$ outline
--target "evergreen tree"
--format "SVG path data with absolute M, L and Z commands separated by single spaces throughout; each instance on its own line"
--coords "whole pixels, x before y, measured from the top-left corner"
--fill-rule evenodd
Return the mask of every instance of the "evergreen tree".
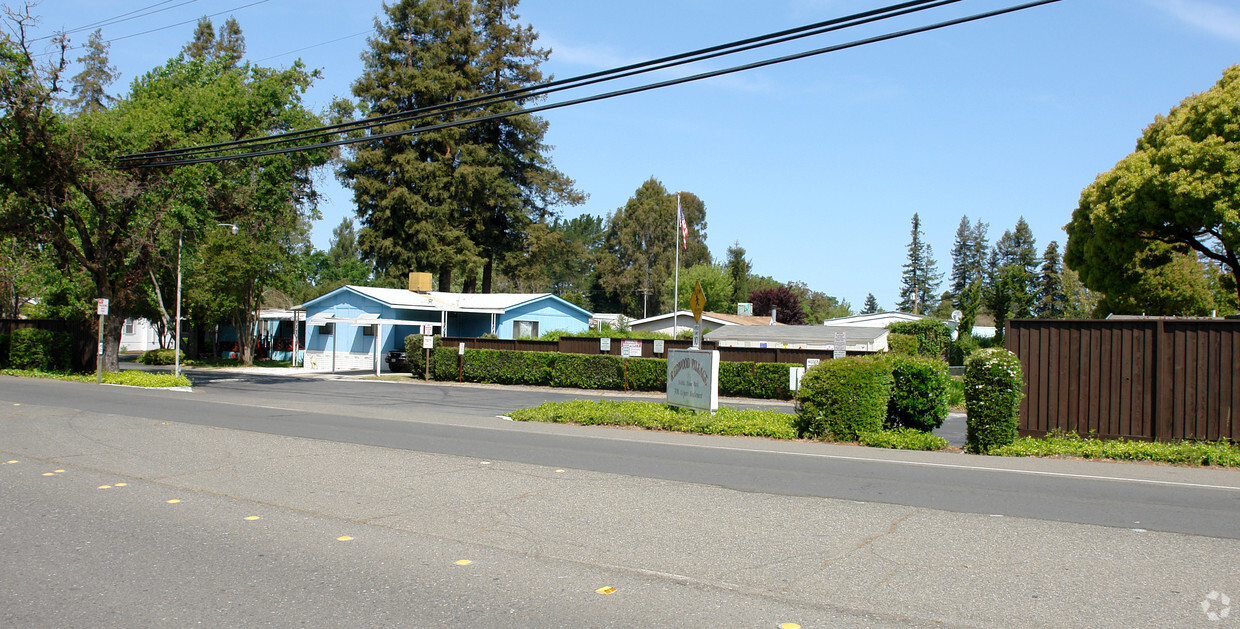
M 865 300 L 861 314 L 872 314 L 879 311 L 878 303 L 875 297 L 872 293 L 867 293 L 867 296 Z
M 225 61 L 229 66 L 234 66 L 243 58 L 246 48 L 245 40 L 240 25 L 231 15 L 220 28 L 213 49 L 214 56 Z
M 917 314 L 932 310 L 937 301 L 936 295 L 942 276 L 937 270 L 937 263 L 933 258 L 932 247 L 924 241 L 919 216 L 915 213 L 912 219 L 911 240 L 908 246 L 908 261 L 903 265 L 904 270 L 901 279 L 900 300 L 897 305 L 900 310 Z
M 102 40 L 101 30 L 96 30 L 89 37 L 85 54 L 76 60 L 83 65 L 82 70 L 71 79 L 71 96 L 66 103 L 70 109 L 82 115 L 102 111 L 117 100 L 105 92 L 105 88 L 120 77 L 114 66 L 109 65 L 108 52 L 110 45 Z
M 451 290 L 453 273 L 464 272 L 463 289 L 474 289 L 480 274 L 483 292 L 490 292 L 494 265 L 507 254 L 527 250 L 530 225 L 548 220 L 554 205 L 580 203 L 582 196 L 545 156 L 549 148 L 541 142 L 547 127 L 543 120 L 526 115 L 443 129 L 353 147 L 338 174 L 352 188 L 361 224 L 359 245 L 380 273 L 396 277 L 411 271 L 437 272 L 439 290 Z M 536 35 L 529 27 L 515 26 L 514 0 L 484 0 L 474 3 L 456 3 L 445 0 L 403 0 L 385 8 L 365 58 L 364 74 L 352 84 L 364 115 L 382 115 L 452 102 L 542 82 L 539 66 L 548 52 L 534 47 Z M 423 126 L 455 122 L 466 117 L 513 111 L 523 104 L 517 100 L 485 107 L 471 116 L 458 112 L 443 113 L 418 123 Z M 337 104 L 339 109 L 351 114 L 352 105 Z M 394 124 L 384 131 L 408 128 L 403 124 Z
M 963 301 L 969 286 L 986 275 L 986 256 L 989 246 L 987 240 L 988 225 L 979 220 L 971 225 L 967 216 L 963 216 L 959 225 L 951 253 L 952 263 L 950 293 L 955 308 L 963 310 L 968 304 Z
M 1038 279 L 1038 296 L 1035 315 L 1040 318 L 1063 318 L 1066 308 L 1066 296 L 1064 290 L 1062 274 L 1063 270 L 1057 242 L 1051 241 L 1044 252 Z
M 191 59 L 200 60 L 207 58 L 212 55 L 215 50 L 215 32 L 210 18 L 205 16 L 199 19 L 191 40 L 183 49 L 184 53 Z
M 745 258 L 746 250 L 739 245 L 739 241 L 734 241 L 734 245 L 727 249 L 727 267 L 733 283 L 734 291 L 732 298 L 734 303 L 740 303 L 745 301 L 749 294 L 749 278 L 751 270 L 751 263 Z

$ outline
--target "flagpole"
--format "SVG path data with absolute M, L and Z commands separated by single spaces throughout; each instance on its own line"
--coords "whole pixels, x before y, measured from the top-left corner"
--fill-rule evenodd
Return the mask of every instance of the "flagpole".
M 680 230 L 680 225 L 682 213 L 679 192 L 676 196 L 677 202 L 677 213 L 674 225 L 674 235 L 673 244 L 675 252 L 674 291 L 673 338 L 675 339 L 678 335 L 678 326 L 679 296 L 678 286 L 680 241 L 681 237 Z

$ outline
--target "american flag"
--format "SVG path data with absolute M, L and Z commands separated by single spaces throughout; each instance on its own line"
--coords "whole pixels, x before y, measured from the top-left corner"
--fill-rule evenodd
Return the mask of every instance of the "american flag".
M 687 223 L 684 217 L 680 202 L 679 196 L 677 196 L 678 215 L 680 232 L 681 232 L 683 249 L 687 250 L 687 244 L 688 230 Z

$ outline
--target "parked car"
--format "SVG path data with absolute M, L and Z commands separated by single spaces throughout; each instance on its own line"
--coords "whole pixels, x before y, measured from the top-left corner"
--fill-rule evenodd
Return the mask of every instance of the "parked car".
M 404 350 L 389 350 L 386 360 L 389 370 L 393 372 L 409 372 L 411 367 L 407 360 L 406 354 Z

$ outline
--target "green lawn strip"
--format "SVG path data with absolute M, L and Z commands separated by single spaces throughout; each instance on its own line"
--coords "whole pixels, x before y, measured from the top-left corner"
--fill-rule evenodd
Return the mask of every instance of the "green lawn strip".
M 150 373 L 132 370 L 115 372 L 104 372 L 103 377 L 103 383 L 153 388 L 184 387 L 191 387 L 192 383 L 184 376 L 177 378 L 170 374 L 162 374 Z M 79 374 L 60 372 L 47 372 L 30 370 L 5 369 L 0 371 L 0 375 L 49 379 L 83 382 L 96 382 L 96 374 Z
M 950 445 L 946 439 L 926 432 L 910 428 L 897 428 L 859 434 L 859 443 L 864 446 L 892 449 L 936 451 L 945 449 Z
M 1226 442 L 1193 441 L 1153 442 L 1084 438 L 1074 435 L 1050 435 L 1044 438 L 1023 437 L 1011 444 L 990 450 L 989 454 L 1003 456 L 1072 457 L 1090 459 L 1110 459 L 1124 461 L 1144 461 L 1183 465 L 1231 467 L 1240 467 L 1240 447 Z

